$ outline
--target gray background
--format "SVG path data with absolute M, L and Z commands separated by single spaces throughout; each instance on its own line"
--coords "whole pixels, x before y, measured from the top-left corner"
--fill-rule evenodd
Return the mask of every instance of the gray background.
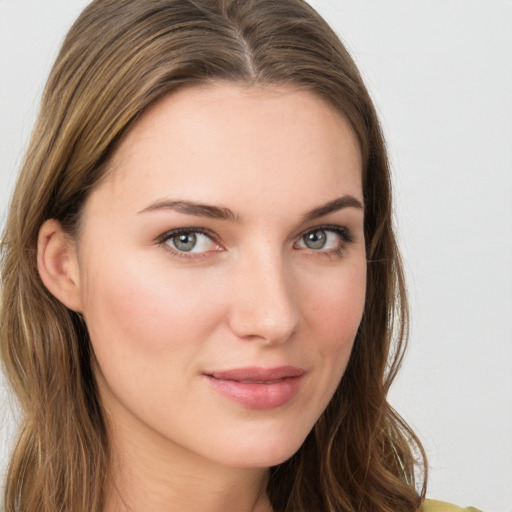
M 429 496 L 463 505 L 473 505 L 490 512 L 512 512 L 512 55 L 512 2 L 508 0 L 315 0 L 311 1 L 341 35 L 360 66 L 381 115 L 391 154 L 397 203 L 396 217 L 408 276 L 412 310 L 411 346 L 404 368 L 392 392 L 392 402 L 420 434 L 432 463 Z M 33 123 L 42 87 L 63 35 L 86 1 L 77 0 L 0 0 L 0 224 L 4 221 L 10 191 Z M 15 421 L 3 383 L 0 388 L 0 474 L 6 461 Z

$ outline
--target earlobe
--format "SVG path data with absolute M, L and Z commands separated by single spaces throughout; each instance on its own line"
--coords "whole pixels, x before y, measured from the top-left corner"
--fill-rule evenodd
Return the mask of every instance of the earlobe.
M 37 248 L 37 264 L 40 277 L 47 289 L 61 302 L 69 308 L 77 312 L 81 312 L 80 278 L 77 254 L 75 245 L 63 229 L 61 224 L 53 218 L 45 222 L 40 229 Z

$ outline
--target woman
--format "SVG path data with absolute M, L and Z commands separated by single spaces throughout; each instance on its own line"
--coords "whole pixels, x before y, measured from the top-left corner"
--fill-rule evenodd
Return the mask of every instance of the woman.
M 48 81 L 39 118 L 15 192 L 3 240 L 2 360 L 24 412 L 23 427 L 10 464 L 5 497 L 6 511 L 222 510 L 287 511 L 345 510 L 412 511 L 424 506 L 426 464 L 420 442 L 386 402 L 386 394 L 401 362 L 406 339 L 407 311 L 402 272 L 391 223 L 391 200 L 386 152 L 374 109 L 352 59 L 324 21 L 301 0 L 153 0 L 93 1 L 70 30 Z

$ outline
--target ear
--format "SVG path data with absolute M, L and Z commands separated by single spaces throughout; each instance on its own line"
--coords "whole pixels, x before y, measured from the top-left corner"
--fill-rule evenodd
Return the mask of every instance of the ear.
M 80 288 L 80 279 L 77 252 L 75 244 L 64 230 L 58 221 L 51 219 L 45 222 L 40 229 L 39 233 L 37 251 L 37 264 L 40 277 L 46 287 L 59 301 L 72 310 L 80 313 L 82 306 Z

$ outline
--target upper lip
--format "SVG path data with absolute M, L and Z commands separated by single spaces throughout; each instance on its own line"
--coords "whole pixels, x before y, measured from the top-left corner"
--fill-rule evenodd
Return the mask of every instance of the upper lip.
M 305 372 L 305 370 L 301 368 L 293 366 L 280 366 L 278 367 L 269 368 L 259 367 L 247 367 L 215 371 L 207 372 L 206 375 L 221 380 L 230 380 L 249 383 L 254 382 L 269 382 L 278 381 L 282 379 L 302 376 Z

